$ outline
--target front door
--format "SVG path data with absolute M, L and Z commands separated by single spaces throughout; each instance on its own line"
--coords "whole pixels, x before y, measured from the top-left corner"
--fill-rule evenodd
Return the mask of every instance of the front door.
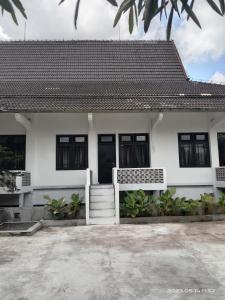
M 106 134 L 98 135 L 98 180 L 100 184 L 108 183 L 112 183 L 112 168 L 116 166 L 116 156 L 115 139 L 115 135 L 111 134 L 107 135 Z

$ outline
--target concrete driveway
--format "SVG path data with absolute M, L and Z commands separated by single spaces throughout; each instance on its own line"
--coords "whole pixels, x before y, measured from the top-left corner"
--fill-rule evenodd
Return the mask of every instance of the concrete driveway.
M 138 299 L 205 299 L 225 299 L 225 222 L 209 223 L 173 224 L 102 226 L 55 228 L 47 228 L 30 237 L 0 237 L 0 300 L 7 300 L 79 300 Z

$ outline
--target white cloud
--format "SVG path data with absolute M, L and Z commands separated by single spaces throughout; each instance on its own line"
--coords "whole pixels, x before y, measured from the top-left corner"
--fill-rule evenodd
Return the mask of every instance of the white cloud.
M 28 16 L 26 34 L 26 38 L 35 40 L 38 39 L 66 39 L 122 39 L 165 39 L 165 30 L 164 25 L 157 20 L 152 21 L 151 30 L 148 34 L 143 35 L 143 24 L 141 19 L 139 23 L 140 26 L 137 30 L 136 25 L 132 35 L 129 34 L 128 27 L 128 14 L 123 15 L 118 25 L 114 29 L 113 26 L 114 19 L 118 8 L 116 8 L 111 5 L 105 0 L 81 0 L 78 22 L 78 30 L 75 30 L 73 21 L 74 19 L 75 0 L 66 0 L 60 7 L 58 4 L 60 0 L 39 0 L 37 5 L 37 0 L 24 0 L 23 2 Z M 6 13 L 2 18 L 0 15 L 2 27 L 13 39 L 24 39 L 25 20 L 17 10 L 17 16 L 20 25 L 16 26 L 13 22 L 10 15 Z
M 6 41 L 10 40 L 10 36 L 7 34 L 5 32 L 1 26 L 0 27 L 0 40 L 6 40 Z
M 216 72 L 211 78 L 211 80 L 212 82 L 225 84 L 225 74 L 219 73 L 221 72 Z
M 225 54 L 225 44 L 224 40 L 225 32 L 225 17 L 221 17 L 212 10 L 206 1 L 198 0 L 194 6 L 196 14 L 198 17 L 202 26 L 202 30 L 199 29 L 191 19 L 187 23 L 186 18 L 177 28 L 174 32 L 173 37 L 178 47 L 182 57 L 186 63 L 194 62 L 205 61 L 210 58 L 215 60 L 220 58 L 221 56 Z
M 74 21 L 75 0 L 66 0 L 60 7 L 58 4 L 60 0 L 39 0 L 37 4 L 37 0 L 24 0 L 24 6 L 28 15 L 26 35 L 26 39 L 52 39 L 50 40 L 59 39 L 120 39 L 133 39 L 138 38 L 138 30 L 134 29 L 134 33 L 131 37 L 128 31 L 127 15 L 121 18 L 120 26 L 113 28 L 113 23 L 117 8 L 112 7 L 109 3 L 103 0 L 81 0 L 80 9 L 78 20 L 78 30 L 75 30 L 74 25 Z M 14 39 L 23 39 L 24 35 L 24 25 L 25 21 L 18 11 L 17 14 L 20 26 L 15 26 L 9 14 L 5 14 L 1 21 L 3 27 L 8 34 Z

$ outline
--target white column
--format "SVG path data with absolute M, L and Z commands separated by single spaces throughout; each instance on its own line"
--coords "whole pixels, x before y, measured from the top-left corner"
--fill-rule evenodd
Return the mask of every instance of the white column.
M 98 151 L 97 138 L 97 134 L 95 130 L 94 123 L 94 114 L 92 113 L 88 113 L 89 132 L 88 135 L 88 154 L 89 168 L 92 172 L 92 178 L 93 184 L 97 184 L 98 182 Z
M 119 168 L 119 135 L 120 134 L 116 133 L 115 138 L 116 146 L 115 144 L 116 148 L 116 168 Z
M 32 117 L 32 124 L 31 129 L 26 131 L 26 171 L 30 172 L 31 174 L 31 185 L 34 186 L 36 185 L 38 172 L 37 151 L 37 140 L 36 123 L 36 117 L 34 114 Z
M 155 165 L 155 156 L 156 152 L 155 143 L 156 130 L 159 124 L 163 119 L 164 116 L 163 113 L 158 113 L 154 119 L 149 118 L 151 119 L 149 121 L 150 145 L 150 157 L 151 167 L 159 167 Z
M 213 191 L 216 198 L 218 198 L 220 193 L 219 192 L 218 188 L 215 185 L 215 167 L 218 167 L 219 165 L 219 158 L 218 147 L 217 132 L 216 128 L 210 128 L 209 131 L 209 142 L 211 158 L 211 165 L 212 175 Z
M 32 115 L 32 118 L 22 114 L 16 112 L 15 116 L 15 120 L 25 128 L 26 132 L 26 171 L 30 172 L 31 174 L 31 185 L 34 186 L 36 180 L 35 180 L 37 173 L 37 165 L 36 148 L 36 144 L 37 136 L 35 130 L 35 115 Z

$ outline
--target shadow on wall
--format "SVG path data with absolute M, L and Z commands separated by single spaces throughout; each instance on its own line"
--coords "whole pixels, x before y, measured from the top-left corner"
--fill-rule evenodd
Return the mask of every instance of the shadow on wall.
M 4 208 L 0 208 L 0 223 L 2 223 L 10 220 L 11 218 L 9 214 Z

